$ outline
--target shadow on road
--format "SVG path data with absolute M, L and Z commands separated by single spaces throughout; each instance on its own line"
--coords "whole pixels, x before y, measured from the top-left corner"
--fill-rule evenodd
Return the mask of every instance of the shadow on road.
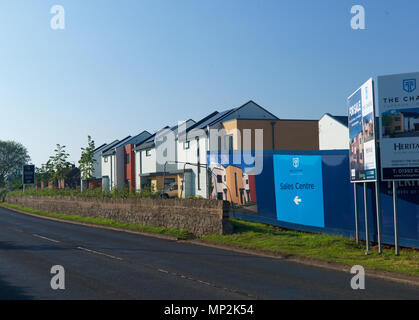
M 0 300 L 26 300 L 33 299 L 35 298 L 25 293 L 25 288 L 14 286 L 8 283 L 4 277 L 4 276 L 0 275 Z

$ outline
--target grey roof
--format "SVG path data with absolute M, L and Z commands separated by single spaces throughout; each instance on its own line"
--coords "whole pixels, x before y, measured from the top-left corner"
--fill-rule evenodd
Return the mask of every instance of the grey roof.
M 334 119 L 338 122 L 347 127 L 348 127 L 348 116 L 334 116 L 328 113 L 325 114 L 327 115 Z
M 136 136 L 133 137 L 127 141 L 124 145 L 135 145 L 140 144 L 150 137 L 151 135 L 148 131 L 144 131 L 142 132 Z
M 265 112 L 271 116 L 273 120 L 279 120 L 279 118 L 274 115 L 270 112 L 253 101 L 251 100 L 244 104 L 239 107 L 226 110 L 222 112 L 215 111 L 199 121 L 194 125 L 190 127 L 187 131 L 188 132 L 194 129 L 204 129 L 208 126 L 211 126 L 224 121 L 227 117 L 245 107 L 249 104 L 252 103 Z
M 163 130 L 168 130 L 175 131 L 178 129 L 178 125 L 175 125 L 171 127 L 167 126 L 161 129 L 156 132 L 143 142 L 139 144 L 137 144 L 135 149 L 133 150 L 142 150 L 154 147 L 155 145 L 155 138 L 157 134 Z M 188 123 L 190 121 L 195 121 L 191 119 L 187 119 L 189 120 L 184 121 L 184 123 Z
M 119 143 L 119 140 L 116 140 L 111 143 L 107 145 L 106 146 L 102 151 L 102 154 L 106 152 L 114 146 Z
M 130 136 L 128 136 L 114 145 L 111 146 L 102 152 L 103 155 L 110 155 L 114 154 L 116 148 L 122 145 L 126 142 L 132 137 Z
M 94 153 L 101 151 L 103 149 L 105 149 L 103 148 L 107 146 L 107 144 L 105 143 L 100 146 L 94 149 L 93 152 Z

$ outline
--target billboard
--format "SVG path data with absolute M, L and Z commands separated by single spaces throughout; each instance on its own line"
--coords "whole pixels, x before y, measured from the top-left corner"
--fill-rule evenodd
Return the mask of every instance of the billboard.
M 375 132 L 375 119 L 374 96 L 374 83 L 371 78 L 366 82 L 347 99 L 348 115 L 348 121 L 350 144 L 349 150 L 350 156 L 350 174 L 351 182 L 357 182 L 376 181 L 377 177 L 376 147 Z
M 273 155 L 274 180 L 277 216 L 277 220 L 302 225 L 320 227 L 325 227 L 324 214 L 323 191 L 322 164 L 322 159 L 320 155 Z
M 380 124 L 380 149 L 382 173 L 382 179 L 386 181 L 415 180 L 419 179 L 419 89 L 417 89 L 417 85 L 419 78 L 419 73 L 409 73 L 405 74 L 382 76 L 378 77 L 378 93 Z
M 24 165 L 23 168 L 23 173 L 22 177 L 23 181 L 23 185 L 31 185 L 35 184 L 35 166 L 33 165 Z

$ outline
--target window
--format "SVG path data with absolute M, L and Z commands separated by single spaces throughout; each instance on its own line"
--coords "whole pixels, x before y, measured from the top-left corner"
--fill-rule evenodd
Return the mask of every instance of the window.
M 396 126 L 395 129 L 395 130 L 400 131 L 401 129 L 401 127 L 400 126 Z
M 151 149 L 147 149 L 146 152 L 146 157 L 152 156 L 151 155 Z
M 129 154 L 125 154 L 125 163 L 128 164 L 130 163 L 130 155 Z
M 246 185 L 250 184 L 249 183 L 249 180 L 247 178 L 246 180 Z
M 235 181 L 235 190 L 236 196 L 238 196 L 238 192 L 237 177 L 237 173 L 234 173 Z
M 107 163 L 108 161 L 108 157 L 106 155 L 104 158 L 104 162 Z
M 221 175 L 217 175 L 217 183 L 222 183 L 222 176 Z
M 185 141 L 187 142 L 184 142 L 183 146 L 184 144 L 184 150 L 190 149 L 190 141 Z

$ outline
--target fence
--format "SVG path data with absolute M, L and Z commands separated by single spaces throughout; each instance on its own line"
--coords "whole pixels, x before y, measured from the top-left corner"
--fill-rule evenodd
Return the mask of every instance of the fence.
M 346 149 L 336 151 L 264 151 L 263 162 L 263 172 L 255 177 L 255 184 L 257 200 L 257 215 L 250 215 L 232 212 L 231 216 L 237 218 L 255 222 L 259 222 L 302 231 L 316 232 L 355 237 L 355 223 L 354 188 L 349 179 L 349 155 Z M 399 242 L 401 246 L 419 248 L 419 181 L 401 182 L 398 189 L 398 206 Z M 386 244 L 394 244 L 394 224 L 392 194 L 392 183 L 382 182 L 380 186 L 382 242 Z M 369 220 L 369 239 L 377 242 L 377 235 L 375 189 L 375 183 L 367 183 L 367 189 Z M 360 239 L 365 239 L 365 226 L 363 184 L 357 184 L 358 200 L 358 216 L 360 235 Z M 281 187 L 287 189 L 287 184 L 281 183 L 291 171 L 291 180 L 296 181 L 302 178 L 301 184 L 308 186 L 307 190 L 285 193 L 286 197 L 281 194 Z M 292 165 L 297 166 L 300 160 L 306 166 L 306 171 L 299 178 L 297 169 L 292 170 Z M 286 168 L 288 160 L 291 169 Z M 303 198 L 298 198 L 300 193 L 304 194 Z M 316 189 L 318 194 L 311 192 Z

